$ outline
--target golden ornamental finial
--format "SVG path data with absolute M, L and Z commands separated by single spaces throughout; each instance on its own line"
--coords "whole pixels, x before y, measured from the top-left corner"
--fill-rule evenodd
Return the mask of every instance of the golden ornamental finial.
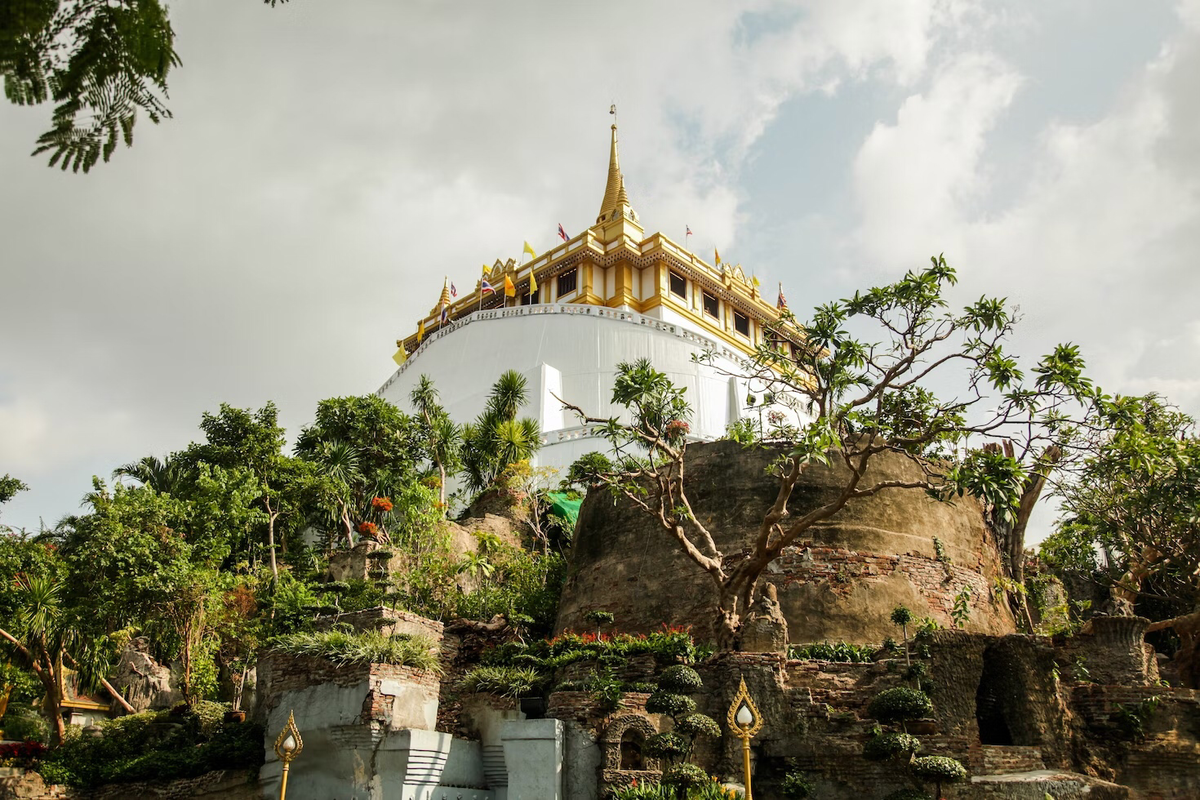
M 739 687 L 728 710 L 727 723 L 732 733 L 742 740 L 744 774 L 745 800 L 752 800 L 751 778 L 750 741 L 758 732 L 763 724 L 762 716 L 753 700 L 750 696 L 743 677 L 740 681 Z
M 605 192 L 600 213 L 595 222 L 599 223 L 611 218 L 618 209 L 629 206 L 629 200 L 624 187 L 622 174 L 619 166 L 618 141 L 616 118 L 616 107 L 615 103 L 610 106 L 610 113 L 613 117 L 613 123 L 611 127 L 610 161 Z
M 280 733 L 274 745 L 274 751 L 282 763 L 282 771 L 280 791 L 280 800 L 285 800 L 290 763 L 300 754 L 303 748 L 303 741 L 294 719 L 294 712 L 289 710 L 289 716 L 286 724 Z

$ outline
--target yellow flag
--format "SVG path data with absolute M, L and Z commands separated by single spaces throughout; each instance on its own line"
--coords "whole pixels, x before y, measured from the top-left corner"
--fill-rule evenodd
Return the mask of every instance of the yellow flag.
M 425 332 L 424 320 L 421 320 L 418 327 L 417 336 L 417 342 L 420 343 L 423 339 Z
M 505 274 L 504 287 L 505 295 L 509 297 L 516 297 L 516 287 L 509 275 Z
M 398 366 L 403 365 L 407 359 L 407 353 L 403 346 L 400 346 L 392 358 Z
M 529 290 L 530 294 L 536 294 L 538 290 L 538 286 L 534 275 L 532 270 L 530 274 L 529 286 Z
M 753 276 L 752 278 L 752 282 L 753 286 L 757 288 L 761 286 L 760 280 L 756 277 L 758 276 Z
M 525 240 L 524 245 L 523 252 L 529 254 L 531 258 L 536 259 L 537 255 L 531 245 Z
M 489 268 L 485 263 L 482 268 L 482 273 L 485 278 L 489 273 Z
M 721 263 L 721 261 L 718 250 L 714 247 L 715 266 L 719 266 Z

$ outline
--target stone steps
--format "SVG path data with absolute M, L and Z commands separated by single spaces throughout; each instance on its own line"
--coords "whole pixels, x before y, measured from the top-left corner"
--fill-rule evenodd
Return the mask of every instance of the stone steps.
M 1027 772 L 998 775 L 974 775 L 968 783 L 943 788 L 944 795 L 951 800 L 990 800 L 994 798 L 1006 800 L 1044 800 L 1048 795 L 1056 800 L 1130 800 L 1133 796 L 1129 788 L 1080 774 L 1047 770 L 1037 770 Z

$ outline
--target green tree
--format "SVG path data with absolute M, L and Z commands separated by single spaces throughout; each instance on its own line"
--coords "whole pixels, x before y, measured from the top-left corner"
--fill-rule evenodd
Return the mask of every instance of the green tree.
M 6 473 L 0 480 L 0 503 L 5 503 L 12 499 L 17 493 L 27 490 L 28 486 L 18 479 L 14 478 Z
M 184 697 L 190 703 L 206 690 L 215 673 L 212 657 L 217 649 L 212 620 L 220 602 L 220 569 L 239 540 L 262 521 L 263 511 L 252 506 L 259 487 L 248 473 L 200 463 L 196 485 L 187 501 L 158 493 L 149 487 L 116 487 L 110 492 L 98 479 L 88 501 L 90 512 L 67 520 L 58 534 L 69 577 L 68 603 L 83 614 L 82 628 L 97 637 L 144 632 L 149 634 L 161 661 L 181 660 Z
M 257 485 L 257 497 L 251 502 L 263 511 L 263 525 L 270 567 L 274 578 L 278 580 L 277 542 L 282 543 L 286 553 L 287 536 L 277 537 L 277 529 L 282 523 L 297 528 L 304 522 L 306 499 L 317 492 L 318 471 L 313 463 L 282 454 L 286 431 L 278 424 L 278 411 L 272 402 L 255 412 L 222 404 L 217 414 L 204 413 L 200 427 L 205 435 L 205 443 L 192 445 L 179 456 L 179 461 L 197 468 L 204 463 L 230 470 L 239 470 L 251 476 Z
M 1061 515 L 1054 533 L 1040 546 L 1043 561 L 1061 577 L 1095 580 L 1110 590 L 1115 613 L 1130 614 L 1135 611 L 1153 620 L 1150 632 L 1173 627 L 1181 642 L 1175 658 L 1188 685 L 1200 685 L 1200 527 L 1200 442 L 1194 420 L 1152 394 L 1142 397 L 1104 398 L 1093 417 L 1075 429 L 1062 467 L 1065 478 L 1052 489 L 1061 500 Z
M 18 479 L 14 478 L 7 474 L 0 478 L 0 505 L 9 501 L 19 492 L 27 490 L 28 486 Z M 6 526 L 0 524 L 0 535 L 10 529 Z
M 1065 478 L 1052 489 L 1061 502 L 1061 516 L 1055 533 L 1042 544 L 1041 553 L 1049 565 L 1063 572 L 1094 577 L 1106 583 L 1123 613 L 1131 613 L 1151 581 L 1156 599 L 1165 599 L 1180 612 L 1194 608 L 1200 595 L 1200 489 L 1200 443 L 1194 420 L 1153 395 L 1142 397 L 1119 397 L 1103 402 L 1095 418 L 1077 428 L 1063 472 Z
M 462 466 L 461 454 L 463 441 L 462 429 L 452 421 L 439 401 L 439 394 L 428 375 L 421 375 L 417 385 L 410 394 L 410 399 L 416 412 L 418 441 L 437 470 L 439 478 L 439 503 L 444 512 L 446 507 L 445 485 L 448 476 L 454 475 Z
M 18 106 L 55 102 L 50 128 L 38 138 L 34 154 L 51 153 L 49 165 L 87 172 L 101 159 L 107 163 L 120 140 L 130 147 L 139 110 L 155 123 L 172 115 L 165 103 L 169 71 L 181 63 L 174 46 L 175 35 L 165 7 L 159 0 L 7 0 L 0 5 L 0 70 L 7 99 Z M 272 6 L 287 0 L 263 0 Z
M 162 460 L 152 455 L 116 468 L 112 473 L 113 478 L 127 477 L 132 478 L 160 493 L 179 495 L 184 492 L 191 478 L 180 459 L 174 456 L 169 456 Z
M 517 419 L 519 408 L 527 402 L 527 381 L 520 373 L 510 370 L 502 374 L 492 389 L 483 412 L 474 423 L 462 427 L 462 457 L 468 485 L 474 491 L 479 492 L 489 488 L 510 465 L 531 458 L 540 447 L 540 433 L 536 420 L 529 418 Z
M 43 691 L 43 712 L 50 726 L 52 746 L 59 746 L 64 742 L 65 728 L 62 712 L 64 698 L 65 666 L 73 668 L 77 676 L 86 686 L 102 683 L 111 653 L 103 647 L 104 641 L 89 636 L 89 627 L 79 613 L 64 602 L 64 582 L 59 575 L 52 573 L 35 574 L 21 573 L 13 579 L 12 590 L 18 605 L 16 613 L 5 621 L 0 630 L 0 642 L 7 656 L 36 676 Z M 109 687 L 115 698 L 120 697 Z
M 811 321 L 799 326 L 786 311 L 750 357 L 746 377 L 766 387 L 780 405 L 810 409 L 813 419 L 782 449 L 775 474 L 779 489 L 746 555 L 731 560 L 693 512 L 688 496 L 685 457 L 690 409 L 684 393 L 646 361 L 619 365 L 612 403 L 627 408 L 631 424 L 589 416 L 580 407 L 567 404 L 586 422 L 601 423 L 616 452 L 615 468 L 604 481 L 646 512 L 714 582 L 719 647 L 735 648 L 742 619 L 754 600 L 761 575 L 787 546 L 849 505 L 881 492 L 919 490 L 944 499 L 968 493 L 985 499 L 1001 517 L 1017 513 L 1026 476 L 1025 464 L 1062 426 L 1062 415 L 1095 396 L 1076 347 L 1064 344 L 1040 360 L 1030 381 L 1003 348 L 1015 322 L 1003 300 L 984 297 L 959 311 L 950 310 L 945 294 L 956 281 L 954 272 L 940 256 L 924 272 L 906 274 L 900 281 L 816 308 Z M 843 483 L 831 499 L 797 516 L 787 508 L 801 475 L 815 466 L 836 464 Z M 900 454 L 919 468 L 915 479 L 874 479 L 868 470 L 873 459 L 884 453 Z M 1014 455 L 961 456 L 962 448 L 1024 433 L 1024 443 Z M 951 385 L 949 399 L 940 399 L 928 386 Z M 711 352 L 699 359 L 721 369 Z

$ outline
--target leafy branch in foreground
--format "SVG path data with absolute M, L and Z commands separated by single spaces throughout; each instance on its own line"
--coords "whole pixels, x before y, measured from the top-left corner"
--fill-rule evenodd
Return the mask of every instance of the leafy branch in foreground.
M 51 128 L 40 136 L 33 154 L 50 153 L 49 165 L 86 173 L 100 160 L 108 162 L 120 141 L 131 147 L 138 110 L 155 123 L 172 116 L 166 105 L 168 73 L 181 62 L 174 48 L 175 34 L 161 0 L 6 0 L 0 7 L 0 68 L 6 99 L 17 105 L 38 105 L 52 100 L 56 104 L 51 119 Z M 272 7 L 288 0 L 263 0 Z
M 786 407 L 811 409 L 810 418 L 782 448 L 774 472 L 779 488 L 749 547 L 740 554 L 723 552 L 691 506 L 686 469 L 688 421 L 692 412 L 684 393 L 646 360 L 618 365 L 612 402 L 627 409 L 630 423 L 590 416 L 579 406 L 563 402 L 585 422 L 599 424 L 614 450 L 612 469 L 586 478 L 605 484 L 647 513 L 715 583 L 718 646 L 735 648 L 742 619 L 756 597 L 761 575 L 786 547 L 849 504 L 890 490 L 920 490 L 941 501 L 969 494 L 983 500 L 992 519 L 1017 520 L 1030 472 L 1025 466 L 1059 443 L 1069 414 L 1089 405 L 1096 395 L 1076 346 L 1060 345 L 1039 361 L 1030 380 L 1004 348 L 1015 321 L 1004 300 L 984 297 L 959 311 L 952 311 L 944 295 L 957 279 L 943 257 L 934 257 L 931 268 L 907 274 L 897 282 L 816 308 L 811 320 L 800 327 L 786 309 L 748 359 L 740 376 L 761 386 Z M 815 467 L 833 471 L 838 488 L 832 497 L 794 515 L 788 504 L 802 475 Z M 908 476 L 878 479 L 868 474 L 869 464 L 883 454 L 899 455 L 913 465 Z M 978 450 L 980 443 L 1018 439 L 1013 449 Z M 954 381 L 951 396 L 943 400 L 929 387 Z M 713 353 L 697 359 L 728 375 Z

